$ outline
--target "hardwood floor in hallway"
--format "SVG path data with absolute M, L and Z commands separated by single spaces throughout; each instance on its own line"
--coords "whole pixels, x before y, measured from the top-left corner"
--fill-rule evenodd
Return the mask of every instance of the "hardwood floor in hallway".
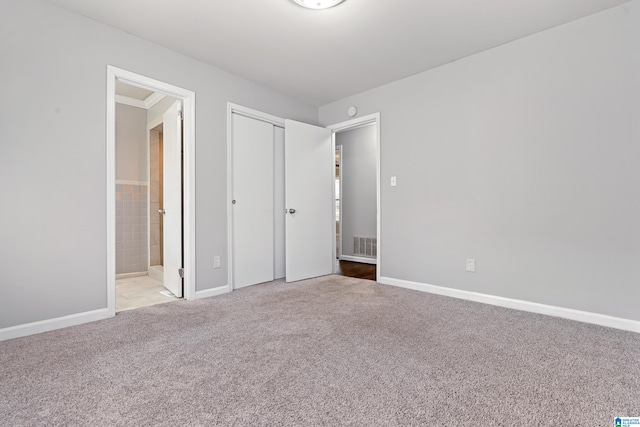
M 376 264 L 370 264 L 347 261 L 336 260 L 336 274 L 351 277 L 353 277 L 370 280 L 376 280 Z

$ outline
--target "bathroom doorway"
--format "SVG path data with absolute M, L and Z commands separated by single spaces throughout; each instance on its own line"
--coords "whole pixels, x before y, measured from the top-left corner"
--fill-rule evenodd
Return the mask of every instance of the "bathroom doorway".
M 116 81 L 116 182 L 116 312 L 174 301 L 180 296 L 165 288 L 163 265 L 164 186 L 163 165 L 164 116 L 177 99 L 156 92 Z M 175 176 L 170 179 L 182 181 L 182 176 Z M 180 257 L 182 257 L 182 242 L 180 242 Z
M 195 297 L 193 270 L 185 267 L 193 264 L 193 199 L 194 99 L 194 93 L 109 66 L 108 91 L 108 127 L 107 143 L 114 151 L 108 150 L 108 179 L 111 183 L 107 191 L 109 244 L 108 259 L 108 306 L 111 313 L 171 301 L 184 297 L 191 299 Z

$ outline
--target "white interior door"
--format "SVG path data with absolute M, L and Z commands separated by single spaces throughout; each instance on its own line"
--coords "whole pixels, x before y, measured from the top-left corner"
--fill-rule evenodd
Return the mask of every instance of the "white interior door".
M 178 297 L 183 297 L 183 282 L 178 270 L 182 267 L 182 129 L 182 121 L 180 117 L 181 101 L 177 101 L 163 114 L 163 207 L 164 211 L 163 220 L 163 258 L 164 286 Z
M 238 288 L 274 280 L 274 126 L 270 123 L 233 114 L 232 143 L 232 196 L 233 288 Z
M 342 206 L 343 206 L 342 199 L 342 174 L 343 170 L 342 163 L 342 146 L 335 146 L 336 166 L 337 173 L 335 187 L 335 201 L 337 222 L 336 227 L 336 256 L 339 260 L 342 255 Z
M 288 211 L 286 222 L 286 281 L 291 282 L 333 273 L 333 245 L 335 245 L 335 219 L 333 193 L 334 179 L 334 156 L 331 133 L 328 129 L 290 120 L 285 120 L 285 187 L 286 207 Z
M 285 249 L 286 243 L 285 239 L 286 219 L 285 209 L 286 205 L 285 198 L 285 135 L 284 128 L 274 126 L 274 239 L 274 249 L 275 279 L 279 279 L 285 277 L 286 273 L 285 268 L 285 261 L 286 253 Z

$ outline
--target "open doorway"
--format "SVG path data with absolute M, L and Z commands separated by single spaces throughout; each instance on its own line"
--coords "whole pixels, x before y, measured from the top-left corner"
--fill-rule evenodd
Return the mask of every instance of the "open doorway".
M 193 92 L 109 66 L 107 80 L 107 218 L 108 245 L 107 258 L 107 293 L 109 314 L 114 315 L 118 311 L 170 301 L 177 298 L 195 299 L 194 264 L 194 170 L 195 158 L 194 154 L 195 96 Z
M 379 158 L 377 120 L 366 119 L 347 122 L 337 129 L 329 127 L 334 130 L 335 161 L 336 261 L 335 274 L 377 280 L 378 240 L 378 170 Z
M 164 221 L 164 178 L 182 183 L 182 170 L 172 174 L 178 176 L 164 176 L 164 124 L 165 116 L 177 99 L 148 89 L 130 85 L 121 81 L 116 81 L 116 112 L 115 116 L 116 134 L 116 181 L 116 312 L 128 310 L 177 300 L 183 294 L 176 295 L 164 285 L 163 261 L 165 238 L 163 231 Z M 182 239 L 180 235 L 177 251 L 182 258 Z M 172 154 L 178 158 L 182 152 L 181 147 Z M 179 158 L 168 161 L 181 163 Z M 179 204 L 183 198 L 180 188 Z M 181 217 L 178 227 L 182 228 Z M 183 209 L 178 205 L 177 210 Z

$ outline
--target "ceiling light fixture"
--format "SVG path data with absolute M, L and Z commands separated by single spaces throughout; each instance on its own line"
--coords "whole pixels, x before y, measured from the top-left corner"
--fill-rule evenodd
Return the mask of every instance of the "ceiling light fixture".
M 322 9 L 327 9 L 335 6 L 343 2 L 345 0 L 294 0 L 297 4 L 306 8 L 319 10 Z

